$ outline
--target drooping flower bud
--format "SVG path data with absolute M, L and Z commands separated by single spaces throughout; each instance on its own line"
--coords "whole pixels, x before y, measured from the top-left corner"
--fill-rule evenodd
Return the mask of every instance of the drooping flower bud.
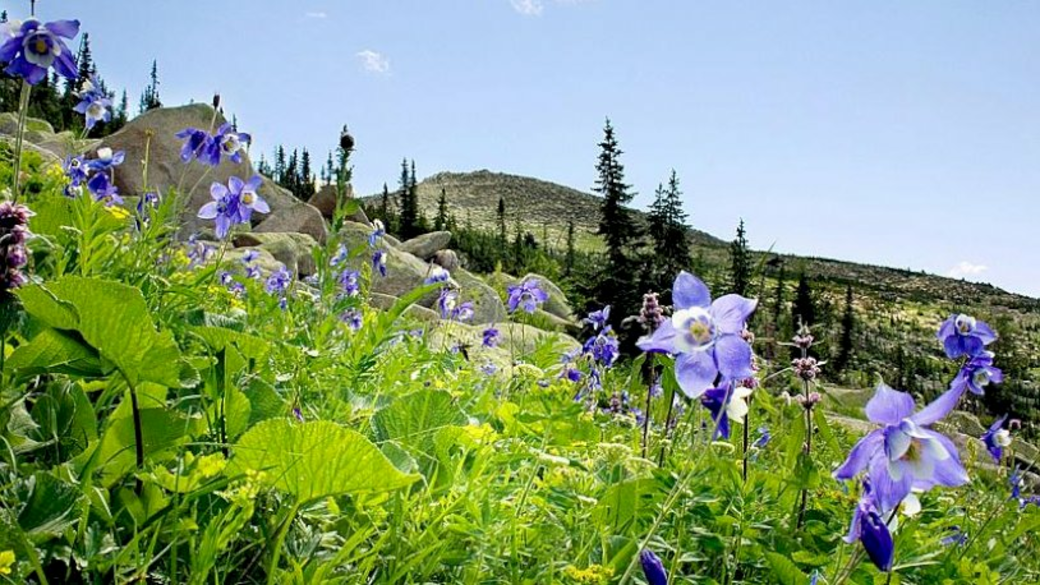
M 667 574 L 659 557 L 649 549 L 645 549 L 640 552 L 639 557 L 642 568 L 647 581 L 648 585 L 667 585 Z

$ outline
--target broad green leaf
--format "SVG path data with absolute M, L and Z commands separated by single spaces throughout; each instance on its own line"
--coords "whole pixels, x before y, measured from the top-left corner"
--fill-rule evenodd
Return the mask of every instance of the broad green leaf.
M 40 542 L 60 535 L 77 521 L 76 510 L 81 491 L 75 486 L 66 483 L 47 473 L 39 472 L 33 476 L 32 492 L 18 517 L 18 523 L 22 530 L 35 542 Z
M 660 484 L 653 478 L 640 478 L 625 481 L 611 486 L 601 498 L 593 512 L 593 516 L 599 527 L 605 529 L 614 534 L 624 534 L 637 525 L 642 515 L 648 515 L 654 513 L 653 501 L 660 488 Z
M 418 475 L 401 473 L 377 447 L 361 434 L 328 421 L 298 423 L 285 419 L 272 419 L 258 424 L 244 434 L 234 448 L 234 456 L 225 472 L 232 478 L 250 470 L 263 471 L 266 484 L 293 495 L 300 504 L 333 495 L 385 492 L 407 486 L 418 479 Z
M 141 381 L 150 381 L 172 387 L 178 386 L 180 380 L 179 351 L 170 332 L 157 332 L 146 303 L 139 290 L 131 286 L 109 281 L 69 276 L 50 284 L 47 288 L 37 285 L 20 289 L 19 296 L 28 312 L 57 329 L 78 331 L 85 341 L 98 351 L 101 357 L 112 362 L 135 384 Z
M 767 562 L 771 568 L 776 581 L 782 585 L 808 585 L 809 581 L 809 577 L 799 570 L 797 566 L 789 559 L 783 555 L 773 552 L 765 553 Z
M 437 432 L 444 427 L 465 425 L 467 421 L 465 414 L 455 403 L 450 393 L 442 390 L 422 390 L 399 398 L 375 414 L 373 421 L 376 436 L 379 441 L 393 440 L 402 444 L 414 446 L 426 451 L 432 446 Z
M 17 348 L 11 355 L 6 365 L 21 376 L 34 376 L 46 373 L 58 373 L 83 377 L 99 377 L 105 374 L 97 351 L 88 345 L 74 332 L 54 329 L 46 329 L 28 343 Z
M 43 441 L 50 440 L 55 443 L 51 446 L 60 463 L 66 461 L 77 455 L 87 448 L 89 443 L 97 439 L 97 418 L 92 404 L 79 384 L 51 383 L 44 394 L 38 397 L 31 413 L 32 418 L 37 424 L 37 440 Z

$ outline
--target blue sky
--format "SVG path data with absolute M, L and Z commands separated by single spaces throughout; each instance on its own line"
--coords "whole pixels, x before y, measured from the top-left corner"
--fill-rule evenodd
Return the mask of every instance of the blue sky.
M 1023 1 L 805 1 L 759 2 L 647 0 L 302 0 L 40 1 L 42 18 L 79 17 L 90 34 L 96 60 L 109 86 L 128 87 L 135 103 L 153 57 L 159 60 L 162 99 L 168 104 L 208 99 L 215 89 L 264 153 L 277 143 L 306 146 L 322 160 L 344 122 L 357 138 L 356 188 L 368 193 L 395 181 L 401 157 L 415 158 L 420 177 L 440 171 L 488 169 L 538 177 L 587 190 L 595 180 L 594 164 L 604 116 L 610 116 L 618 130 L 629 180 L 640 193 L 635 203 L 643 207 L 674 166 L 683 182 L 686 208 L 695 226 L 728 239 L 742 217 L 754 247 L 960 275 L 1040 297 L 1040 231 L 1033 225 L 1040 215 L 1040 3 Z M 25 16 L 21 3 L 4 2 L 14 16 Z

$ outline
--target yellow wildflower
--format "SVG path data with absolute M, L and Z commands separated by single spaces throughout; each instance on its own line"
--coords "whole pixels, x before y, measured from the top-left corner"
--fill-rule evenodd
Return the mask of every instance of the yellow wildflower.
M 12 574 L 12 568 L 14 565 L 16 560 L 15 553 L 11 550 L 7 550 L 3 551 L 0 551 L 0 575 L 8 575 Z

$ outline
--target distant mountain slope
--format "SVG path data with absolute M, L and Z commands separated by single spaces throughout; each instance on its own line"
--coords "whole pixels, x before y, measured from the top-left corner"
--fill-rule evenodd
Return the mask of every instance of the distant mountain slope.
M 436 214 L 439 195 L 444 189 L 450 211 L 460 224 L 495 230 L 499 196 L 505 201 L 508 231 L 512 234 L 517 224 L 540 240 L 558 248 L 563 247 L 568 221 L 574 221 L 579 246 L 586 249 L 601 249 L 602 243 L 595 234 L 599 219 L 599 198 L 593 194 L 539 179 L 483 170 L 465 173 L 441 172 L 422 180 L 417 187 L 421 211 L 431 220 Z M 945 307 L 983 305 L 1040 313 L 1040 300 L 1008 292 L 988 284 L 975 283 L 906 270 L 820 258 L 781 255 L 791 277 L 803 271 L 811 274 L 813 278 L 838 284 L 851 283 L 858 289 L 872 290 L 881 300 L 898 298 L 931 304 L 939 303 Z M 707 265 L 722 269 L 728 262 L 728 243 L 702 231 L 690 230 L 690 241 Z M 363 198 L 371 204 L 378 204 L 379 194 Z M 639 221 L 645 221 L 645 212 L 633 210 Z

